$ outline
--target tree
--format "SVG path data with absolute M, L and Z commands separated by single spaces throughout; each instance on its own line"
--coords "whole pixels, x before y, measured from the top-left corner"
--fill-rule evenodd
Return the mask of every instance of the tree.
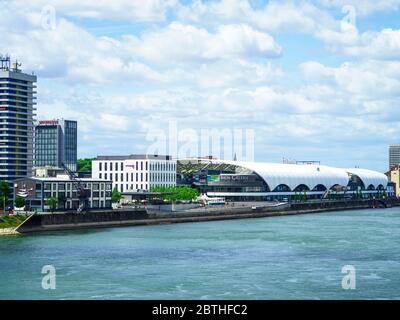
M 116 203 L 120 201 L 121 197 L 122 197 L 120 192 L 118 190 L 116 186 L 115 186 L 112 192 L 112 203 Z
M 47 199 L 46 203 L 50 208 L 51 212 L 54 212 L 56 210 L 58 202 L 58 199 L 54 197 L 51 197 Z
M 21 208 L 25 206 L 25 199 L 23 197 L 19 196 L 18 195 L 15 199 L 14 204 L 16 208 Z
M 0 195 L 1 203 L 3 206 L 3 212 L 5 212 L 5 205 L 8 199 L 9 191 L 9 185 L 6 181 L 2 180 L 0 180 Z
M 168 187 L 164 187 L 159 186 L 155 187 L 152 187 L 150 191 L 152 192 L 167 193 L 171 193 L 169 194 L 161 195 L 164 200 L 173 202 L 183 200 L 189 200 L 189 201 L 193 200 L 199 196 L 199 192 L 197 189 L 186 186 L 182 186 L 176 187 L 177 186 Z
M 92 168 L 92 160 L 96 159 L 94 158 L 84 158 L 82 159 L 78 159 L 77 161 L 77 165 L 78 171 L 85 172 L 91 172 Z

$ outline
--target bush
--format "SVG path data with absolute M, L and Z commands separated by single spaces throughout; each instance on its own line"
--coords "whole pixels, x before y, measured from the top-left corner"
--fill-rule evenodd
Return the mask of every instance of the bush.
M 167 201 L 179 201 L 186 200 L 190 201 L 193 200 L 199 196 L 199 192 L 197 189 L 186 186 L 167 187 L 163 187 L 157 186 L 159 187 L 153 187 L 149 190 L 152 192 L 169 193 L 174 193 L 172 194 L 167 194 L 162 196 L 163 199 Z
M 23 197 L 19 196 L 18 195 L 15 199 L 14 204 L 16 208 L 20 208 L 25 206 L 25 199 Z
M 116 186 L 115 186 L 112 192 L 112 203 L 118 203 L 120 201 L 121 197 L 122 197 L 120 192 L 118 190 Z
M 54 197 L 51 197 L 47 199 L 46 203 L 50 208 L 51 212 L 54 212 L 56 210 L 58 202 L 58 199 Z

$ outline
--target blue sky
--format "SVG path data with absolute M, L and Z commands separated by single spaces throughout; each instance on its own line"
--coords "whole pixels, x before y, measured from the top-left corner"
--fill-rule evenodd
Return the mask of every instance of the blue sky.
M 347 167 L 359 166 L 382 171 L 387 170 L 388 144 L 400 142 L 400 71 L 400 0 L 328 0 L 300 1 L 222 0 L 218 1 L 138 0 L 105 1 L 101 0 L 7 1 L 1 1 L 0 15 L 1 53 L 22 61 L 24 71 L 38 74 L 37 118 L 71 118 L 79 121 L 79 157 L 86 157 L 105 154 L 147 153 L 152 143 L 148 136 L 167 129 L 171 121 L 178 124 L 178 147 L 185 143 L 185 133 L 200 134 L 201 130 L 214 129 L 223 130 L 254 129 L 254 160 L 278 162 L 284 157 L 297 160 L 314 159 L 328 165 Z M 188 148 L 194 157 L 201 152 Z

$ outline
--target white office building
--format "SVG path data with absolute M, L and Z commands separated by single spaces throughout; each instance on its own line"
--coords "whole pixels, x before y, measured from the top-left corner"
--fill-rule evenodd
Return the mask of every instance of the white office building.
M 92 163 L 92 178 L 99 179 L 112 180 L 113 186 L 113 190 L 116 186 L 119 192 L 132 191 L 141 191 L 139 190 L 149 191 L 154 186 L 160 186 L 167 187 L 176 185 L 176 160 L 173 160 L 171 156 L 159 155 L 130 155 L 126 156 L 98 156 Z

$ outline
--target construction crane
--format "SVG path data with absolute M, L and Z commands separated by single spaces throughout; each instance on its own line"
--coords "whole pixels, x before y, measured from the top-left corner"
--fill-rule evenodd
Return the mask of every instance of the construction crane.
M 79 213 L 84 212 L 87 210 L 88 206 L 88 200 L 90 196 L 90 189 L 87 189 L 76 176 L 75 173 L 70 170 L 64 163 L 61 163 L 62 167 L 68 175 L 71 180 L 73 184 L 73 189 L 77 190 L 77 194 L 79 201 L 79 205 L 77 209 L 78 214 Z

